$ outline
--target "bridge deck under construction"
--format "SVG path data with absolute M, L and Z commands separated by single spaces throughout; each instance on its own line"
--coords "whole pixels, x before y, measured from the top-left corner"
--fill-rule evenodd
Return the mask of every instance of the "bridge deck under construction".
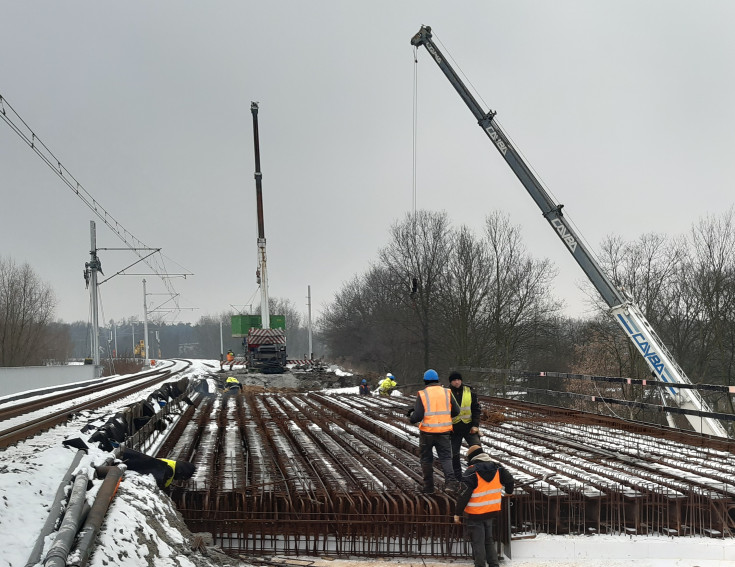
M 428 496 L 416 491 L 421 482 L 417 428 L 406 420 L 405 411 L 413 398 L 399 397 L 381 398 L 348 394 L 259 392 L 250 390 L 236 395 L 198 395 L 158 455 L 195 462 L 197 470 L 193 478 L 172 488 L 172 497 L 193 531 L 209 531 L 226 552 L 249 554 L 323 554 L 371 556 L 465 556 L 470 552 L 461 530 L 452 523 L 453 499 L 441 492 Z M 517 487 L 513 496 L 504 500 L 498 537 L 525 538 L 540 534 L 656 534 L 682 536 L 732 537 L 735 533 L 735 442 L 698 436 L 575 411 L 480 396 L 483 415 L 481 434 L 486 451 L 515 475 Z M 435 475 L 441 482 L 442 476 L 437 465 Z

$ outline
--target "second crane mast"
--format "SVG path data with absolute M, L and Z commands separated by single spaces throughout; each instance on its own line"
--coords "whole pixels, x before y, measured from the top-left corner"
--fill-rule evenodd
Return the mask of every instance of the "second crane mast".
M 262 190 L 262 174 L 260 168 L 259 134 L 258 125 L 258 113 L 259 107 L 257 102 L 251 102 L 251 110 L 253 121 L 254 147 L 255 159 L 255 173 L 257 209 L 258 235 L 257 241 L 259 262 L 258 267 L 258 281 L 261 291 L 261 324 L 263 329 L 270 329 L 270 323 L 266 247 L 266 242 L 264 230 L 264 220 Z
M 433 41 L 430 26 L 422 26 L 410 41 L 413 46 L 424 46 L 476 118 L 479 124 L 541 210 L 543 215 L 560 238 L 608 305 L 610 313 L 644 358 L 654 375 L 662 381 L 677 384 L 691 384 L 690 380 L 676 362 L 638 307 L 613 285 L 562 214 L 563 205 L 555 203 L 512 144 L 494 119 L 496 112 L 483 110 Z M 698 412 L 712 412 L 697 390 L 667 388 L 669 393 L 682 409 Z M 719 420 L 699 415 L 684 415 L 695 430 L 701 433 L 723 437 L 728 437 L 727 432 Z

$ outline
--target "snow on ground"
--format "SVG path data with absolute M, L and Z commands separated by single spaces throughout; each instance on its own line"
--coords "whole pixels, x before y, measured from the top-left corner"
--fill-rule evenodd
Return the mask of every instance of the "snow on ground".
M 97 539 L 97 544 L 89 563 L 90 567 L 107 567 L 114 565 L 125 567 L 205 567 L 245 565 L 210 548 L 196 550 L 198 538 L 190 533 L 166 494 L 159 489 L 150 477 L 126 471 Z M 81 434 L 80 430 L 91 421 L 101 424 L 119 409 L 144 397 L 147 393 L 135 398 L 120 400 L 104 414 L 84 412 L 75 416 L 67 423 L 32 439 L 0 451 L 0 567 L 23 567 L 47 516 L 60 482 L 76 452 L 60 445 L 64 439 L 76 437 L 88 438 L 91 433 Z M 671 538 L 652 536 L 550 536 L 541 534 L 534 539 L 514 541 L 512 547 L 513 559 L 500 562 L 507 567 L 701 567 L 735 567 L 735 541 L 694 537 Z M 440 561 L 433 558 L 339 559 L 324 557 L 301 556 L 302 560 L 313 561 L 315 567 L 384 567 L 389 564 L 401 567 L 437 567 L 449 565 L 473 567 L 470 559 Z M 90 445 L 90 450 L 77 469 L 90 469 L 112 455 Z M 217 361 L 195 361 L 188 375 L 199 376 L 210 373 Z M 102 482 L 96 480 L 87 497 L 90 505 Z M 357 386 L 334 391 L 357 393 Z M 46 551 L 52 539 L 47 538 Z

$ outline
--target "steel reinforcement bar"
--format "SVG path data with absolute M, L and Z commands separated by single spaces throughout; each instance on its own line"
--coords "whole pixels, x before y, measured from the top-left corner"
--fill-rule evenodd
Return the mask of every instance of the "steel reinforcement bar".
M 187 424 L 176 447 L 185 445 L 200 469 L 192 480 L 174 485 L 172 496 L 193 531 L 209 531 L 224 550 L 234 554 L 256 554 L 465 557 L 470 552 L 461 529 L 453 524 L 454 500 L 442 491 L 430 496 L 416 491 L 421 479 L 416 427 L 406 423 L 405 408 L 413 401 L 403 397 L 379 398 L 343 394 L 247 392 L 207 403 L 207 398 L 198 399 L 192 419 L 199 420 L 192 430 Z M 487 453 L 513 473 L 518 485 L 513 495 L 505 500 L 498 536 L 508 546 L 512 538 L 532 537 L 537 533 L 703 535 L 713 537 L 732 537 L 735 532 L 735 444 L 725 452 L 720 441 L 715 448 L 682 442 L 683 437 L 656 430 L 655 435 L 632 431 L 629 423 L 608 418 L 601 422 L 555 408 L 483 397 L 482 441 Z

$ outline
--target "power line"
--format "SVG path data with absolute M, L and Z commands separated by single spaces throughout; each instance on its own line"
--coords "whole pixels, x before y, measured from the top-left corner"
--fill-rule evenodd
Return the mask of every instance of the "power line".
M 106 224 L 119 239 L 151 269 L 153 273 L 159 277 L 174 301 L 178 313 L 179 307 L 178 302 L 178 295 L 171 282 L 171 278 L 167 271 L 163 254 L 143 255 L 140 251 L 152 249 L 133 235 L 99 203 L 85 187 L 80 183 L 36 134 L 4 97 L 0 94 L 0 117 L 41 159 L 85 204 L 100 220 Z M 183 277 L 194 274 L 187 270 Z

